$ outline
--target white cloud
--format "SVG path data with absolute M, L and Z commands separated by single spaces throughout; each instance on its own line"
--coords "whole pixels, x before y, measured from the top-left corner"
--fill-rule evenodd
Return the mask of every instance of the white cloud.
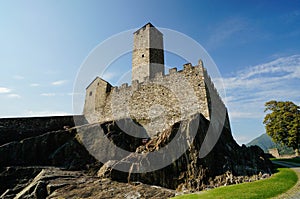
M 41 111 L 37 111 L 27 110 L 29 111 L 25 111 L 24 116 L 29 117 L 47 116 L 58 116 L 71 115 L 73 114 L 61 111 L 47 111 L 49 110 Z
M 230 118 L 259 118 L 259 114 L 256 114 L 256 115 L 252 113 L 248 112 L 236 112 L 232 111 L 231 113 L 230 111 Z
M 61 85 L 67 82 L 67 80 L 60 80 L 58 81 L 53 82 L 50 84 L 57 86 Z
M 85 96 L 85 93 L 82 93 L 76 92 L 74 93 L 67 93 L 67 95 L 72 96 L 78 95 L 79 96 Z
M 13 78 L 17 80 L 20 80 L 25 79 L 23 76 L 19 75 L 14 75 Z
M 43 93 L 39 95 L 49 97 L 56 96 L 56 93 Z
M 11 93 L 13 94 L 8 94 L 7 97 L 12 98 L 18 99 L 22 97 L 21 96 L 17 94 Z
M 31 86 L 29 87 L 37 87 L 41 85 L 37 83 L 33 83 L 29 85 Z
M 106 80 L 107 81 L 111 80 L 112 78 L 116 76 L 117 73 L 116 72 L 114 73 L 110 72 L 106 72 L 102 75 L 102 79 Z
M 239 87 L 245 86 L 249 87 L 254 88 L 258 86 L 265 86 L 270 84 L 274 85 L 275 84 L 281 84 L 281 81 L 286 81 L 293 78 L 300 79 L 300 55 L 295 55 L 293 56 L 279 58 L 275 60 L 268 63 L 262 64 L 256 66 L 248 67 L 247 69 L 237 72 L 235 76 L 223 79 L 224 84 L 226 89 L 233 89 Z
M 223 78 L 223 82 L 225 87 L 227 96 L 224 100 L 229 110 L 230 118 L 263 118 L 264 114 L 264 103 L 270 100 L 288 100 L 293 101 L 296 103 L 300 101 L 300 97 L 299 93 L 300 89 L 300 55 L 295 55 L 293 56 L 283 57 L 267 63 L 249 67 L 243 70 L 237 72 L 229 77 Z
M 79 93 L 73 93 L 75 94 L 71 93 L 42 93 L 39 95 L 48 97 L 59 96 L 63 96 L 70 95 L 68 96 L 72 95 L 70 96 L 75 95 L 83 95 Z
M 0 87 L 0 94 L 5 93 L 10 93 L 11 91 L 11 89 L 4 87 Z

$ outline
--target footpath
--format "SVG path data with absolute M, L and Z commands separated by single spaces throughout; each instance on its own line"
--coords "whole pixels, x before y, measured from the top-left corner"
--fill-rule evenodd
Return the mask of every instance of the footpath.
M 286 192 L 276 197 L 273 198 L 276 199 L 300 199 L 300 164 L 298 163 L 287 162 L 281 161 L 271 161 L 275 164 L 287 167 L 293 169 L 296 173 L 298 177 L 298 181 L 297 181 L 296 185 Z

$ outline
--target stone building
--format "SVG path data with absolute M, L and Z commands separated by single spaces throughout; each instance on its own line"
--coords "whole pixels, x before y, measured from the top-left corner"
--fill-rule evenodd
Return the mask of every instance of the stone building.
M 150 137 L 174 124 L 197 113 L 201 113 L 204 117 L 212 122 L 216 125 L 222 125 L 230 129 L 226 108 L 207 72 L 200 59 L 196 67 L 189 63 L 184 64 L 183 70 L 177 71 L 177 68 L 169 69 L 169 74 L 164 74 L 165 69 L 164 64 L 163 36 L 161 32 L 154 27 L 150 22 L 134 33 L 134 42 L 132 56 L 132 81 L 130 86 L 126 83 L 118 87 L 110 84 L 97 76 L 86 89 L 86 93 L 84 109 L 84 115 L 90 123 L 112 121 L 127 118 L 143 126 L 147 133 Z

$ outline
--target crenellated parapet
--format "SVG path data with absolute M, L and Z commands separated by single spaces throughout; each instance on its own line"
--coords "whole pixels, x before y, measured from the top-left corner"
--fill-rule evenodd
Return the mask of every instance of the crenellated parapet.
M 113 87 L 109 93 L 98 93 L 98 95 L 105 95 L 106 97 L 105 105 L 96 111 L 100 116 L 99 121 L 105 121 L 127 118 L 133 118 L 135 121 L 139 121 L 145 128 L 149 127 L 148 132 L 154 129 L 154 133 L 165 128 L 157 123 L 164 123 L 168 126 L 172 125 L 176 122 L 196 113 L 202 113 L 209 121 L 211 118 L 213 113 L 212 108 L 212 100 L 214 100 L 216 109 L 221 110 L 227 110 L 219 94 L 206 70 L 203 65 L 203 61 L 199 60 L 198 65 L 194 66 L 190 63 L 184 64 L 182 70 L 177 70 L 177 68 L 173 68 L 169 69 L 169 73 L 165 75 L 161 72 L 156 73 L 154 77 L 150 78 L 149 76 L 145 77 L 143 81 L 133 80 L 130 86 L 127 82 L 119 86 Z M 157 113 L 162 110 L 162 116 Z

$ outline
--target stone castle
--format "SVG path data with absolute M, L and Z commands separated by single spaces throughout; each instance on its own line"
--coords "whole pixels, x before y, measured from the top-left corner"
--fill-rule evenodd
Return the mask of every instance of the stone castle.
M 86 89 L 86 96 L 84 110 L 84 115 L 28 118 L 0 118 L 0 198 L 71 198 L 75 196 L 79 198 L 143 198 L 169 198 L 178 193 L 196 192 L 222 186 L 257 180 L 271 175 L 272 164 L 270 160 L 258 146 L 239 146 L 234 140 L 231 133 L 226 107 L 219 96 L 201 60 L 194 66 L 188 63 L 179 72 L 175 67 L 165 74 L 163 42 L 163 35 L 149 23 L 134 33 L 134 45 L 132 62 L 132 80 L 131 85 L 125 84 L 115 87 L 99 77 L 95 78 Z
M 84 114 L 89 123 L 112 121 L 121 119 L 128 118 L 144 127 L 149 137 L 151 137 L 169 127 L 175 123 L 187 118 L 197 113 L 201 113 L 206 119 L 217 125 L 222 125 L 230 129 L 227 110 L 203 64 L 200 59 L 197 66 L 193 66 L 189 63 L 183 65 L 183 70 L 177 71 L 177 68 L 169 69 L 169 74 L 165 74 L 163 40 L 163 34 L 150 23 L 148 23 L 134 33 L 134 42 L 132 56 L 132 81 L 130 86 L 126 83 L 116 88 L 106 81 L 98 77 L 93 80 L 86 89 L 86 93 L 84 109 Z

